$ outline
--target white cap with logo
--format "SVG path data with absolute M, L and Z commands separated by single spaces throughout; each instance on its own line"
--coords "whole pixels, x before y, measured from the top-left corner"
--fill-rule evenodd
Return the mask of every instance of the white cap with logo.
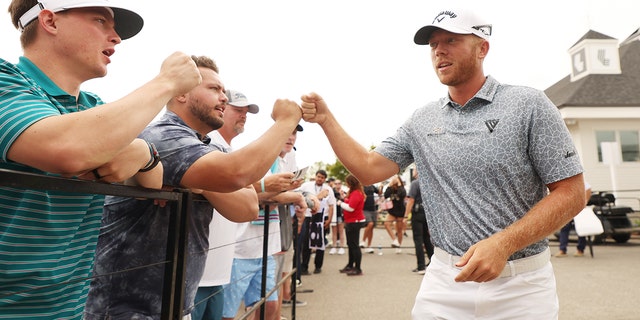
M 418 30 L 414 37 L 414 41 L 416 44 L 423 45 L 429 44 L 429 42 L 432 32 L 437 29 L 441 29 L 458 34 L 473 34 L 486 40 L 489 40 L 492 32 L 492 25 L 487 23 L 478 16 L 468 10 L 460 9 L 456 9 L 454 10 L 446 10 L 442 11 L 435 16 L 432 23 Z
M 255 104 L 250 104 L 246 96 L 238 91 L 230 90 L 226 90 L 225 95 L 227 96 L 228 100 L 227 104 L 237 107 L 247 107 L 249 113 L 255 114 L 259 112 L 259 107 Z

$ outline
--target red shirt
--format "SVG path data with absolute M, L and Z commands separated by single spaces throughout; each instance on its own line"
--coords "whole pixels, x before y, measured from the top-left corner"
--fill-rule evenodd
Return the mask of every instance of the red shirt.
M 360 221 L 364 221 L 365 217 L 363 211 L 365 196 L 360 190 L 354 190 L 345 198 L 343 202 L 349 205 L 349 206 L 355 210 L 350 212 L 346 210 L 343 210 L 344 220 L 345 223 L 354 223 Z

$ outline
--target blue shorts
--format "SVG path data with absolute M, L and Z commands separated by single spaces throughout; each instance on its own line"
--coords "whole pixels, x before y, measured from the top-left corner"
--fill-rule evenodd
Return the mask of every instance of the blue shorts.
M 224 297 L 223 318 L 235 318 L 241 303 L 243 300 L 248 308 L 261 299 L 262 262 L 262 258 L 252 259 L 235 259 L 234 257 L 232 268 L 230 283 L 224 286 Z M 269 256 L 267 260 L 267 274 L 266 293 L 275 288 L 275 277 L 276 263 L 273 257 Z M 277 294 L 273 294 L 267 298 L 267 301 L 277 301 Z

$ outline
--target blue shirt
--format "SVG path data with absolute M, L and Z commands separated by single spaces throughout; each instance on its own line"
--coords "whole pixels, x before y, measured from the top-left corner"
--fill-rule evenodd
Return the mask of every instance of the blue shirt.
M 170 210 L 169 204 L 164 208 L 154 205 L 152 199 L 140 199 L 116 197 L 107 197 L 105 205 L 101 231 L 97 249 L 94 273 L 98 277 L 92 281 L 86 308 L 86 319 L 132 319 L 138 317 L 160 319 L 165 260 Z M 155 144 L 161 157 L 164 170 L 163 185 L 168 186 L 179 186 L 185 173 L 193 163 L 208 153 L 223 150 L 221 146 L 211 144 L 208 136 L 202 137 L 187 125 L 174 113 L 167 111 L 159 121 L 150 124 L 139 137 Z M 189 224 L 184 311 L 185 315 L 190 313 L 209 249 L 208 237 L 213 208 L 208 201 L 195 201 L 189 204 L 192 208 Z
M 583 170 L 573 142 L 558 110 L 542 92 L 528 87 L 504 85 L 489 76 L 480 90 L 462 107 L 446 97 L 418 109 L 397 131 L 395 135 L 387 139 L 375 150 L 404 168 L 415 161 L 423 203 L 428 204 L 424 207 L 434 244 L 451 254 L 463 255 L 470 246 L 502 230 L 521 218 L 547 194 L 546 185 L 579 174 Z M 517 259 L 542 252 L 548 245 L 547 240 L 541 240 L 515 253 L 509 259 Z

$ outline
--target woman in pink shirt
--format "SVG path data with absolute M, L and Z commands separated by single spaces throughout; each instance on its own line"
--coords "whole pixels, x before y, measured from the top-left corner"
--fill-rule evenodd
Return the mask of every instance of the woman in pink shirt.
M 349 174 L 345 179 L 349 191 L 344 201 L 339 201 L 336 203 L 342 207 L 344 216 L 345 229 L 347 244 L 349 250 L 348 255 L 349 259 L 348 264 L 339 272 L 344 273 L 350 276 L 359 275 L 363 275 L 361 268 L 362 253 L 358 243 L 360 230 L 363 226 L 365 222 L 365 217 L 363 211 L 365 196 L 362 184 L 355 176 Z

